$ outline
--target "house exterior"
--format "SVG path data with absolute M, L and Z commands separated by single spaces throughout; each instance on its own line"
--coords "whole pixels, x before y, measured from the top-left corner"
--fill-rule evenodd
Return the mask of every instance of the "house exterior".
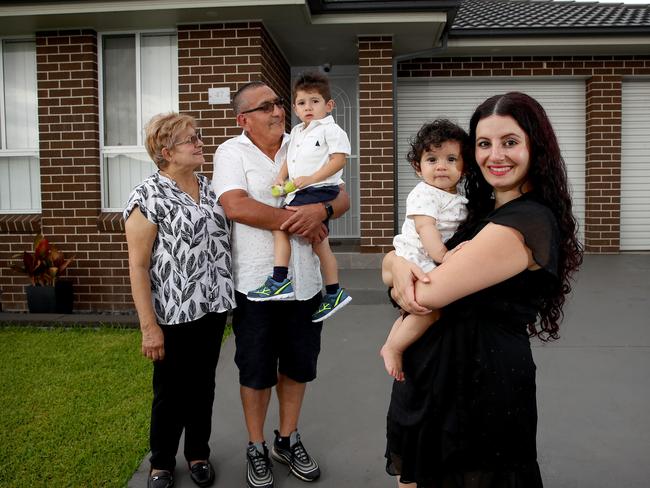
M 489 95 L 515 89 L 532 94 L 545 106 L 557 131 L 566 158 L 587 252 L 606 253 L 650 250 L 650 6 L 518 0 L 191 0 L 183 3 L 167 0 L 4 2 L 0 6 L 0 282 L 3 310 L 25 310 L 24 278 L 8 271 L 11 256 L 30 247 L 35 234 L 42 232 L 65 253 L 77 256 L 68 276 L 75 282 L 75 311 L 120 311 L 133 309 L 121 209 L 131 188 L 154 170 L 142 144 L 144 123 L 155 113 L 176 110 L 194 115 L 204 136 L 206 160 L 203 173 L 213 174 L 212 156 L 218 144 L 239 133 L 228 100 L 247 81 L 262 79 L 288 100 L 291 77 L 307 68 L 323 69 L 330 77 L 337 106 L 334 116 L 350 135 L 353 151 L 344 175 L 352 200 L 351 212 L 332 226 L 332 238 L 344 249 L 364 253 L 387 252 L 403 211 L 404 198 L 416 180 L 404 158 L 407 141 L 424 121 L 444 115 L 466 125 L 474 107 Z

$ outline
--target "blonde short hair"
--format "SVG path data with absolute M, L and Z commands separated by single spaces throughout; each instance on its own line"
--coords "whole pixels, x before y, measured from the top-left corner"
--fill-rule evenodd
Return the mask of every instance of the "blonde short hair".
M 171 112 L 172 113 L 159 114 L 152 117 L 145 127 L 145 147 L 149 155 L 155 164 L 160 168 L 165 165 L 166 161 L 161 153 L 164 148 L 172 150 L 178 134 L 189 127 L 196 128 L 196 120 L 192 117 L 188 115 Z

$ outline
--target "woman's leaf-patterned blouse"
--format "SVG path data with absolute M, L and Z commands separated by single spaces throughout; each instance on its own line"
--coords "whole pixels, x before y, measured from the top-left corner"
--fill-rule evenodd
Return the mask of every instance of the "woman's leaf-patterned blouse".
M 153 246 L 150 267 L 151 288 L 154 311 L 160 324 L 180 324 L 196 320 L 209 312 L 223 312 L 235 308 L 234 291 L 232 276 L 230 238 L 229 233 L 230 227 L 222 208 L 218 205 L 214 191 L 210 187 L 209 180 L 203 175 L 196 175 L 199 183 L 200 200 L 198 204 L 186 193 L 178 188 L 173 180 L 156 173 L 146 179 L 131 192 L 123 216 L 126 221 L 136 205 L 146 218 L 158 227 L 158 233 Z

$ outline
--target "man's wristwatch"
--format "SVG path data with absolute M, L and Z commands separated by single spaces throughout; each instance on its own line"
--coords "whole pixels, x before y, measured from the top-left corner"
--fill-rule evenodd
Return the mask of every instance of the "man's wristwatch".
M 334 211 L 333 208 L 329 202 L 325 202 L 323 203 L 326 211 L 327 216 L 325 220 L 329 220 L 333 215 Z

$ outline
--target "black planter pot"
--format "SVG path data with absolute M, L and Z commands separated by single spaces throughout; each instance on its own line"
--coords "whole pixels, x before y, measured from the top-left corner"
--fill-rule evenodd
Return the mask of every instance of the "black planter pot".
M 50 286 L 36 286 L 30 285 L 26 286 L 26 291 L 28 307 L 30 313 L 55 313 L 68 314 L 72 313 L 73 303 L 73 291 L 72 282 L 68 281 L 57 281 L 54 287 Z

